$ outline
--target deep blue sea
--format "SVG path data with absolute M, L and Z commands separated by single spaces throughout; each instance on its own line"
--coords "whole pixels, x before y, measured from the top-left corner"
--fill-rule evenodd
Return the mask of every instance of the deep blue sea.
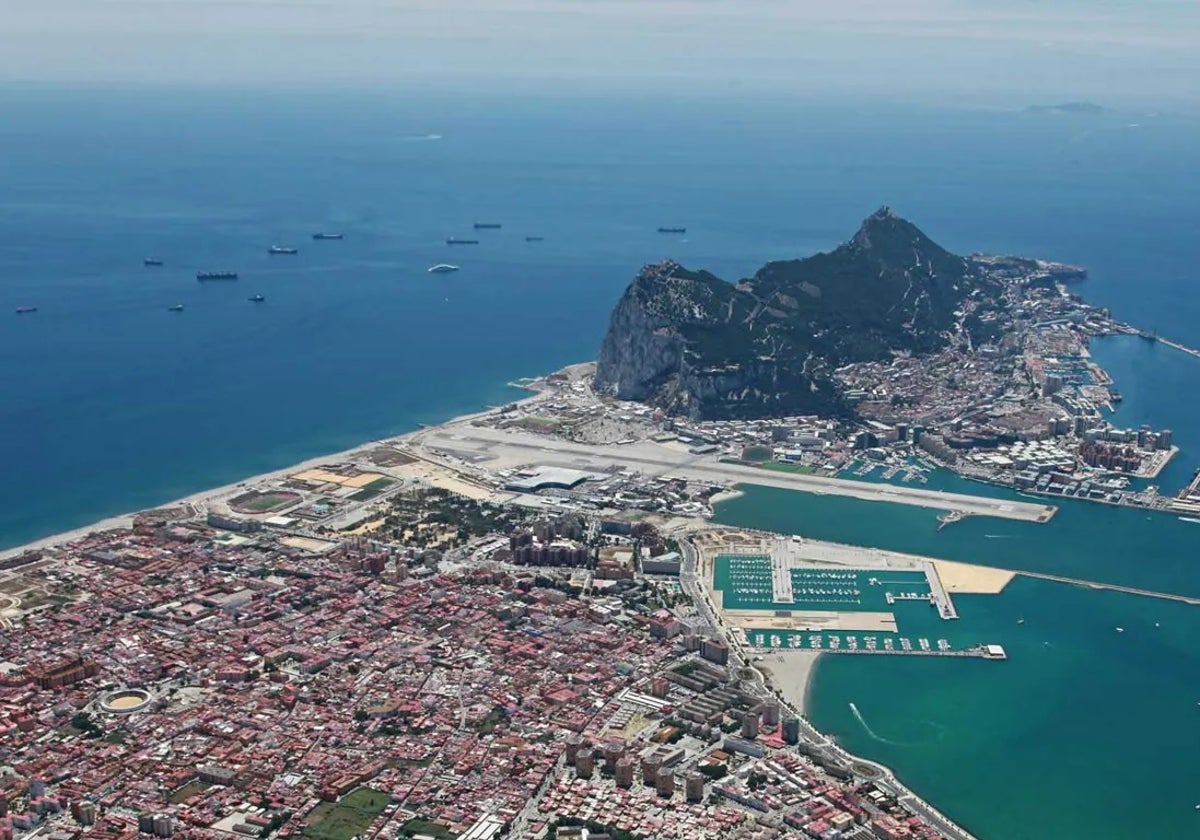
M 1123 111 L 1092 115 L 951 109 L 890 104 L 751 99 L 523 98 L 370 94 L 19 89 L 0 88 L 0 545 L 11 546 L 508 399 L 507 381 L 594 357 L 612 305 L 640 264 L 668 256 L 735 280 L 764 262 L 834 247 L 880 204 L 889 204 L 950 250 L 1007 252 L 1084 263 L 1092 275 L 1079 291 L 1128 321 L 1200 346 L 1200 276 L 1194 246 L 1200 197 L 1200 117 Z M 959 609 L 1028 659 L 941 672 L 905 661 L 823 660 L 814 685 L 813 715 L 853 748 L 881 759 L 984 838 L 1127 838 L 1143 824 L 1168 836 L 1200 836 L 1200 778 L 1191 759 L 1200 715 L 1197 663 L 1195 610 L 1031 581 L 1020 581 L 1004 596 L 967 598 Z M 1198 592 L 1200 527 L 1156 522 L 1105 508 L 1071 509 L 1048 529 L 1023 528 L 1017 540 L 991 540 L 981 521 L 960 522 L 931 544 L 919 511 L 756 491 L 721 513 L 727 519 L 1004 565 L 997 543 L 1015 542 L 1007 564 Z M 1097 347 L 1126 398 L 1120 420 L 1172 426 L 1183 452 L 1161 481 L 1172 490 L 1200 463 L 1200 361 L 1135 341 Z M 1150 625 L 1177 622 L 1168 643 L 1109 637 L 1114 620 Z M 1001 633 L 1018 614 L 1048 616 L 1047 636 L 1023 646 Z M 503 223 L 476 246 L 446 247 L 446 236 L 472 236 L 475 221 Z M 237 270 L 237 283 L 197 283 L 194 273 L 208 268 Z M 854 699 L 883 741 L 865 736 L 844 710 Z M 1029 652 L 1058 639 L 1067 659 L 1039 659 Z M 463 267 L 456 275 L 429 275 L 426 268 L 444 261 Z M 272 244 L 297 246 L 298 256 L 267 256 Z M 312 242 L 316 231 L 341 231 L 342 242 Z M 685 236 L 660 236 L 658 225 L 687 226 Z

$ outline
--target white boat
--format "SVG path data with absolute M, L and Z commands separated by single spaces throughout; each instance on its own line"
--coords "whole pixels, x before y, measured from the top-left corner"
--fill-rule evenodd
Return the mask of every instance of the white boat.
M 1179 521 L 1191 523 L 1196 524 L 1200 524 L 1200 519 L 1191 517 L 1184 517 L 1179 517 Z
M 459 267 L 457 265 L 447 264 L 438 264 L 429 268 L 427 272 L 436 274 L 445 273 L 450 273 L 459 271 Z

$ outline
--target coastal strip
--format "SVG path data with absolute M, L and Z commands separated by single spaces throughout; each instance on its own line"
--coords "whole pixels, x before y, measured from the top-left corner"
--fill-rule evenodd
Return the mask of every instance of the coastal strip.
M 455 423 L 429 429 L 414 435 L 411 441 L 423 455 L 441 455 L 440 462 L 449 468 L 469 464 L 475 467 L 493 464 L 498 469 L 532 463 L 574 469 L 607 470 L 617 467 L 630 471 L 721 484 L 747 484 L 880 501 L 1022 521 L 1045 523 L 1057 512 L 1056 506 L 1011 500 L 805 474 L 762 470 L 753 466 L 720 462 L 714 455 L 695 454 L 686 449 L 646 440 L 616 445 L 588 445 L 520 431 Z

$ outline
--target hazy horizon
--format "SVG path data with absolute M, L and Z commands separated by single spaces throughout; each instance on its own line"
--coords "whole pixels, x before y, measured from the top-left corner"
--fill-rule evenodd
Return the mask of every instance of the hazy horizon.
M 350 0 L 44 0 L 36 4 L 3 0 L 5 25 L 0 32 L 0 84 L 285 88 L 314 87 L 578 94 L 640 92 L 687 95 L 765 95 L 967 102 L 1011 106 L 1079 100 L 1124 105 L 1200 104 L 1200 6 L 1181 0 L 1063 2 L 1048 8 L 1028 0 L 1012 0 L 1000 8 L 983 0 L 852 0 L 837 3 L 710 0 Z

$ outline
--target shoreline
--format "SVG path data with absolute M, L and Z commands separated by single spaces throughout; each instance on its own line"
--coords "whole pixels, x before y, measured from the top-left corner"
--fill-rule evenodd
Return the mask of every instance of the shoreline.
M 273 480 L 334 461 L 349 458 L 380 446 L 393 445 L 430 427 L 430 424 L 418 424 L 414 428 L 396 435 L 365 441 L 350 448 L 314 457 L 263 473 L 246 476 L 236 481 L 198 491 L 186 496 L 161 502 L 153 506 L 113 515 L 86 525 L 50 534 L 16 546 L 0 549 L 0 561 L 26 552 L 48 549 L 84 538 L 90 534 L 114 529 L 131 527 L 134 517 L 147 511 L 184 505 L 202 504 L 210 499 L 225 495 L 247 485 Z M 508 386 L 534 392 L 528 396 L 505 405 L 522 404 L 538 399 L 542 393 L 535 385 L 546 377 L 539 377 L 519 386 L 515 381 L 506 382 Z M 499 406 L 487 406 L 482 409 L 454 416 L 434 425 L 443 425 L 466 421 L 487 415 L 497 410 Z M 563 371 L 585 363 L 575 363 L 558 369 Z
M 193 506 L 197 514 L 203 514 L 206 502 L 226 496 L 246 486 L 278 479 L 298 472 L 334 462 L 353 460 L 378 447 L 400 445 L 406 440 L 431 428 L 431 424 L 423 424 L 403 433 L 366 441 L 346 449 L 329 453 L 222 485 L 203 489 L 189 495 L 149 507 L 109 517 L 84 526 L 48 535 L 19 546 L 0 550 L 0 560 L 30 551 L 56 547 L 101 531 L 131 527 L 135 516 L 146 511 L 185 505 Z M 874 761 L 849 753 L 831 737 L 813 726 L 806 715 L 810 707 L 817 668 L 823 657 L 820 651 L 787 651 L 772 667 L 764 662 L 753 664 L 739 640 L 731 638 L 732 645 L 738 648 L 748 667 L 758 672 L 770 691 L 782 701 L 785 707 L 793 709 L 815 741 L 825 745 L 848 762 L 878 768 L 882 777 L 902 790 L 906 796 L 920 802 L 926 811 L 941 815 L 936 808 L 902 783 L 889 768 Z M 495 413 L 502 406 L 489 406 L 449 418 L 436 426 L 465 422 Z M 513 387 L 524 387 L 533 393 L 505 405 L 528 404 L 540 399 L 544 393 L 538 385 L 546 376 Z M 739 485 L 732 485 L 711 497 L 714 505 L 746 494 Z M 942 816 L 943 820 L 960 829 L 951 836 L 962 840 L 973 837 L 954 822 Z M 579 365 L 568 365 L 559 370 L 566 371 Z
M 777 654 L 783 662 L 761 663 L 757 665 L 774 689 L 796 708 L 803 717 L 808 715 L 813 682 L 818 663 L 824 655 L 824 651 L 798 650 L 787 650 Z

